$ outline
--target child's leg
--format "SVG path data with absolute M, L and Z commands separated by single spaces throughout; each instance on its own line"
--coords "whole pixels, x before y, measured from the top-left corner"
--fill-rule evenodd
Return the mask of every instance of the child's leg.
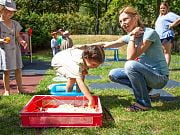
M 164 53 L 166 61 L 169 67 L 171 59 L 171 52 L 172 44 L 169 40 L 169 42 L 165 42 L 162 44 L 163 46 L 162 45 Z
M 76 82 L 77 85 L 76 90 L 77 92 L 81 92 L 81 91 L 77 83 Z M 85 74 L 82 79 L 84 82 L 85 76 Z
M 56 48 L 52 48 L 52 53 L 54 57 L 56 53 Z
M 9 78 L 10 80 L 10 71 L 4 71 L 3 75 L 3 79 L 4 87 L 5 91 L 3 95 L 6 96 L 8 96 L 10 93 Z
M 15 75 L 16 79 L 17 87 L 18 92 L 22 92 L 22 76 L 21 69 L 16 69 L 15 71 Z
M 68 78 L 66 86 L 66 90 L 67 92 L 71 92 L 73 88 L 75 82 L 76 82 L 75 78 Z
M 82 92 L 81 91 L 79 87 L 77 83 L 76 88 L 77 93 L 78 92 Z

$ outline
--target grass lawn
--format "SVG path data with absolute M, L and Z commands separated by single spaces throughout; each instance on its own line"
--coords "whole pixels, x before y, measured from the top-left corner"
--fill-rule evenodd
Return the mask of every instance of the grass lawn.
M 121 89 L 111 89 L 103 90 L 97 89 L 92 91 L 94 94 L 99 96 L 104 106 L 110 111 L 112 115 L 116 122 L 109 122 L 105 123 L 103 127 L 99 128 L 44 128 L 40 129 L 28 128 L 21 128 L 20 125 L 19 112 L 23 107 L 31 98 L 33 95 L 17 94 L 6 97 L 0 96 L 0 123 L 1 135 L 34 135 L 38 134 L 47 135 L 101 135 L 140 135 L 180 135 L 180 101 L 167 102 L 163 101 L 157 101 L 152 103 L 153 109 L 149 111 L 136 113 L 132 112 L 126 112 L 125 107 L 129 106 L 134 100 L 134 96 L 129 91 Z M 109 71 L 113 68 L 119 67 L 123 67 L 124 62 L 109 62 L 107 66 L 102 66 L 96 69 L 91 69 L 89 72 L 90 75 L 98 75 L 102 77 L 102 79 L 96 80 L 86 80 L 86 84 L 99 83 L 110 82 L 107 75 Z M 90 43 L 98 41 L 108 41 L 113 40 L 118 38 L 118 36 L 95 36 L 74 35 L 72 38 L 75 44 L 83 44 Z M 52 78 L 56 75 L 52 69 L 49 69 L 43 80 L 40 83 L 34 96 L 38 94 L 47 95 L 49 94 L 47 87 L 49 84 L 53 83 Z M 173 54 L 171 63 L 170 68 L 170 80 L 180 81 L 180 58 L 179 54 Z M 49 61 L 51 60 L 51 50 L 46 51 L 42 51 L 37 54 L 33 54 L 33 59 L 37 59 Z M 165 90 L 172 94 L 176 96 L 180 96 L 180 86 L 175 88 L 165 88 Z M 125 47 L 120 49 L 120 58 L 125 58 Z M 111 52 L 105 52 L 109 55 L 111 55 Z

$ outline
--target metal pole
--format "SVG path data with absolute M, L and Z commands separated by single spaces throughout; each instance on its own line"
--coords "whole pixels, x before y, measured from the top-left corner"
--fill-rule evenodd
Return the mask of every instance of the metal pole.
M 32 47 L 31 40 L 31 36 L 29 37 L 30 47 L 30 60 L 32 64 Z

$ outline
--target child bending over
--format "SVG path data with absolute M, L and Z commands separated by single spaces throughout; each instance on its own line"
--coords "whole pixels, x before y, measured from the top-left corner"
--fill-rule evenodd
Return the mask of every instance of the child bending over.
M 88 69 L 91 68 L 96 68 L 101 64 L 105 61 L 104 60 L 105 56 L 104 51 L 100 46 L 93 45 L 91 46 L 86 46 L 79 48 L 70 48 L 66 50 L 59 52 L 53 57 L 51 65 L 54 67 L 55 67 L 56 71 L 64 76 L 69 79 L 68 80 L 66 86 L 66 91 L 68 92 L 72 91 L 73 86 L 76 82 L 81 91 L 82 91 L 89 101 L 88 106 L 92 108 L 96 107 L 95 106 L 95 102 L 91 94 L 90 93 L 88 88 L 84 82 L 85 75 L 89 74 L 88 73 Z

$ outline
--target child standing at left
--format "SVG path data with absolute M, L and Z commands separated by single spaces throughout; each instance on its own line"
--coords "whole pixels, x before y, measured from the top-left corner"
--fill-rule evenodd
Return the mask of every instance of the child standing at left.
M 10 80 L 10 71 L 13 70 L 15 71 L 15 75 L 16 79 L 17 87 L 18 92 L 23 92 L 22 87 L 22 75 L 21 71 L 22 67 L 22 62 L 20 46 L 16 43 L 16 41 L 25 48 L 27 47 L 27 43 L 20 37 L 19 32 L 20 32 L 22 28 L 20 24 L 16 21 L 11 19 L 16 11 L 17 11 L 15 2 L 11 0 L 6 0 L 5 5 L 5 7 L 2 14 L 2 19 L 0 22 L 0 28 L 1 32 L 0 33 L 2 38 L 5 37 L 10 37 L 11 40 L 10 43 L 5 44 L 3 43 L 0 44 L 0 70 L 3 70 L 3 80 L 5 92 L 4 91 L 4 96 L 8 96 L 10 93 L 9 78 Z

